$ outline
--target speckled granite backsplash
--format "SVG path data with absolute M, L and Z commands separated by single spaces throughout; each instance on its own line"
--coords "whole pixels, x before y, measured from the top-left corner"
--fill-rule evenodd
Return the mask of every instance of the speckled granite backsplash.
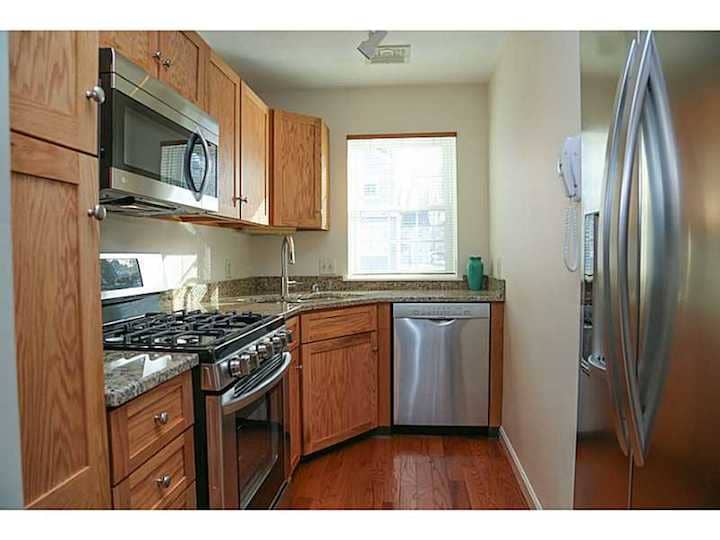
M 168 309 L 176 310 L 193 307 L 200 303 L 209 303 L 216 302 L 221 298 L 277 294 L 280 290 L 280 276 L 260 276 L 231 280 L 214 283 L 206 283 L 187 286 L 164 293 L 162 300 Z M 309 292 L 314 284 L 318 284 L 321 291 L 374 291 L 383 290 L 387 291 L 410 290 L 468 290 L 466 280 L 445 281 L 348 281 L 339 276 L 290 276 L 298 283 L 292 288 L 292 292 Z M 485 290 L 504 290 L 505 281 L 486 276 Z

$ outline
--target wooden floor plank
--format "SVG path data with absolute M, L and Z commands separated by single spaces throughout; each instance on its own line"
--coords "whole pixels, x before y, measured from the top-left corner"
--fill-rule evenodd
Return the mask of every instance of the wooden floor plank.
M 528 509 L 525 501 L 498 440 L 479 436 L 441 436 L 393 435 L 361 438 L 314 457 L 300 464 L 278 507 L 285 509 Z

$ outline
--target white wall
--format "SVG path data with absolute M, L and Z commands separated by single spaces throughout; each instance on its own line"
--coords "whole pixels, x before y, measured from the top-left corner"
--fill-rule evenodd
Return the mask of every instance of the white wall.
M 565 270 L 561 256 L 564 211 L 568 204 L 556 172 L 556 161 L 563 138 L 580 132 L 579 36 L 577 32 L 514 33 L 509 36 L 490 85 L 490 240 L 495 272 L 500 272 L 507 281 L 503 413 L 503 427 L 543 507 L 550 508 L 572 507 L 577 397 L 580 277 Z
M 0 259 L 4 268 L 0 274 L 0 435 L 0 504 L 0 508 L 17 508 L 23 505 L 23 492 L 21 470 L 20 437 L 15 349 L 11 227 L 10 200 L 9 121 L 8 96 L 8 49 L 7 32 L 0 32 Z
M 158 253 L 164 255 L 165 270 L 171 282 L 167 285 L 173 288 L 189 284 L 247 277 L 253 274 L 252 258 L 250 250 L 249 236 L 238 231 L 153 219 L 119 216 L 110 214 L 101 225 L 101 252 L 125 252 Z M 230 273 L 226 272 L 226 261 L 230 262 Z
M 289 269 L 295 275 L 317 275 L 319 256 L 331 256 L 335 261 L 335 274 L 347 274 L 347 235 L 346 138 L 347 134 L 457 131 L 458 225 L 458 269 L 462 275 L 468 255 L 489 256 L 487 175 L 487 84 L 455 85 L 316 90 L 269 93 L 262 96 L 271 107 L 322 117 L 328 125 L 330 132 L 330 232 L 300 232 L 295 235 L 297 264 Z M 278 274 L 280 267 L 280 238 L 258 238 L 252 240 L 253 256 L 257 258 L 256 268 L 259 273 Z

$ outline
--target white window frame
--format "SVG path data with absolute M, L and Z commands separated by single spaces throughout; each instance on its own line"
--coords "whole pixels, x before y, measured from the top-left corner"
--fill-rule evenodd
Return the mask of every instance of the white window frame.
M 419 133 L 406 133 L 347 135 L 346 143 L 347 217 L 347 272 L 343 279 L 347 281 L 461 281 L 462 275 L 459 267 L 458 208 L 458 173 L 457 132 L 421 132 Z M 352 229 L 351 225 L 350 200 L 351 196 L 349 166 L 349 141 L 360 139 L 385 139 L 398 138 L 409 139 L 426 137 L 431 138 L 452 137 L 456 139 L 455 159 L 454 208 L 454 229 L 453 233 L 454 243 L 454 272 L 442 273 L 401 273 L 371 274 L 353 273 L 352 268 Z

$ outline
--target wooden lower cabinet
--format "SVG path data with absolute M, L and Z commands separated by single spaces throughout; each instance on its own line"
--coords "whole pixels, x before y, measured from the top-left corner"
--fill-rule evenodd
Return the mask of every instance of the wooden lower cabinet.
M 124 509 L 156 509 L 163 508 L 171 504 L 193 484 L 195 479 L 195 464 L 193 430 L 188 428 L 183 434 L 172 441 L 120 483 L 113 488 L 113 507 Z
M 128 402 L 108 412 L 110 432 L 110 446 L 114 508 L 135 509 L 186 508 L 195 506 L 195 471 L 193 430 L 194 420 L 191 372 L 183 373 Z
M 108 413 L 110 433 L 112 484 L 116 484 L 183 432 L 193 425 L 194 419 L 192 391 L 192 382 L 190 372 L 185 372 Z
M 99 223 L 87 213 L 98 201 L 97 158 L 16 133 L 11 133 L 11 193 L 16 349 L 24 502 L 27 508 L 101 508 L 110 506 L 110 485 L 105 414 L 99 257 Z
M 302 400 L 303 454 L 307 455 L 377 427 L 377 408 L 378 356 L 377 331 L 325 340 L 302 345 Z
M 293 339 L 289 351 L 292 356 L 292 361 L 289 372 L 288 381 L 288 423 L 290 452 L 289 450 L 290 474 L 294 470 L 299 462 L 302 455 L 302 409 L 301 398 L 302 388 L 301 384 L 302 372 L 302 367 L 300 351 L 300 347 L 298 341 L 299 334 L 298 330 L 299 320 L 298 316 L 287 321 L 288 330 L 292 331 Z
M 196 485 L 194 481 L 188 488 L 166 506 L 162 509 L 173 510 L 192 510 L 197 509 L 197 502 Z
M 311 313 L 302 316 L 302 325 L 301 329 L 302 343 L 306 343 L 355 334 L 373 331 L 377 329 L 377 308 L 375 304 L 353 307 L 324 310 Z

